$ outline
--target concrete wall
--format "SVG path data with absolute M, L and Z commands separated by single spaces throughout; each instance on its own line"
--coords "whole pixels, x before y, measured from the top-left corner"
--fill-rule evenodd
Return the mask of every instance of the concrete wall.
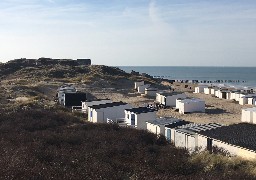
M 216 146 L 224 149 L 228 151 L 231 155 L 236 156 L 237 156 L 247 159 L 251 160 L 255 160 L 256 158 L 256 152 L 254 152 L 244 148 L 236 146 L 226 143 L 225 143 L 221 141 L 213 140 L 213 146 Z
M 175 134 L 174 139 L 174 143 L 176 147 L 180 147 L 185 148 L 186 147 L 187 139 L 186 134 L 178 131 L 175 131 L 174 134 Z

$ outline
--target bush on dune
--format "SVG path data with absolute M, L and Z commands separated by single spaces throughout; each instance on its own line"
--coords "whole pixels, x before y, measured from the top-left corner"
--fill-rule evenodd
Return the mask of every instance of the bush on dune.
M 223 168 L 226 161 L 212 160 L 218 156 L 208 154 L 200 158 L 200 156 L 191 157 L 187 151 L 183 149 L 178 149 L 168 143 L 163 136 L 157 136 L 146 131 L 141 131 L 129 128 L 122 128 L 116 125 L 86 123 L 66 113 L 54 112 L 43 110 L 38 111 L 24 111 L 16 113 L 6 114 L 2 114 L 0 118 L 0 133 L 1 137 L 0 144 L 0 179 L 102 179 L 198 179 L 203 178 L 212 179 L 231 178 L 235 174 L 239 177 L 246 177 L 251 178 L 246 171 L 243 171 L 237 164 Z M 209 166 L 209 164 L 215 164 L 209 170 L 205 171 L 205 167 Z M 239 174 L 234 172 L 239 168 Z

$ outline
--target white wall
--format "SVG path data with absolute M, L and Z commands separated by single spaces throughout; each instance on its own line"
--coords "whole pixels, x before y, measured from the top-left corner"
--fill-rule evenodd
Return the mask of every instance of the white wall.
M 248 97 L 244 97 L 246 96 L 239 98 L 239 104 L 242 105 L 248 104 Z
M 180 104 L 179 113 L 184 114 L 184 113 L 195 112 L 205 112 L 205 102 L 203 101 L 191 101 L 187 102 L 185 101 L 181 101 Z
M 204 88 L 208 87 L 206 86 L 197 86 L 199 87 L 195 87 L 195 93 L 203 93 L 204 92 Z
M 143 85 L 137 87 L 139 88 L 137 88 L 139 93 L 145 93 L 145 88 L 151 87 L 150 86 L 150 84 L 147 84 Z
M 167 96 L 166 99 L 166 104 L 164 105 L 172 107 L 176 107 L 176 99 L 181 98 L 186 98 L 187 97 L 183 92 L 182 94 L 178 94 L 170 96 Z
M 156 112 L 154 111 L 155 112 L 151 112 L 136 114 L 135 117 L 135 125 L 136 125 L 138 129 L 142 129 L 146 130 L 147 128 L 146 122 L 151 120 L 155 120 L 156 118 Z
M 204 94 L 211 94 L 211 88 L 210 88 L 206 87 L 208 88 L 204 88 Z
M 98 109 L 93 109 L 92 112 L 93 110 L 92 118 L 89 119 L 92 119 L 92 122 L 97 123 L 106 123 L 108 118 L 109 119 L 115 120 L 117 118 L 124 118 L 125 116 L 125 111 L 123 110 L 132 108 L 131 105 L 127 104 L 126 105 L 122 105 L 110 107 Z M 88 113 L 88 116 L 90 116 L 90 113 Z M 91 107 L 90 109 L 92 109 Z

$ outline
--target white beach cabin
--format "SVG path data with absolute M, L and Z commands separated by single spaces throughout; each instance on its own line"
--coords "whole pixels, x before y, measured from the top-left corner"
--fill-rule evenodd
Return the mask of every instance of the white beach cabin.
M 88 107 L 91 106 L 103 104 L 110 103 L 111 103 L 113 102 L 109 99 L 96 99 L 98 100 L 94 100 L 82 102 L 82 111 L 83 113 L 87 113 L 88 111 Z
M 204 92 L 204 88 L 207 88 L 209 86 L 205 85 L 197 85 L 199 86 L 195 87 L 195 92 L 193 93 L 203 93 Z
M 239 104 L 242 105 L 249 104 L 249 98 L 255 97 L 254 98 L 256 97 L 256 94 L 249 94 L 244 96 L 239 98 Z M 253 102 L 250 98 L 250 103 Z
M 138 86 L 137 90 L 138 88 L 138 93 L 140 93 L 144 94 L 145 93 L 145 89 L 150 87 L 150 84 L 146 84 L 144 85 Z
M 241 122 L 244 122 L 256 124 L 256 107 L 252 107 L 254 108 L 250 108 L 242 109 Z
M 157 94 L 158 90 L 157 88 L 149 87 L 147 88 L 145 88 L 145 95 L 149 96 L 150 97 L 156 97 L 156 92 Z
M 156 94 L 156 102 L 162 104 L 166 106 L 175 107 L 176 107 L 176 99 L 181 98 L 185 98 L 187 97 L 186 94 L 178 92 L 160 92 Z
M 182 114 L 196 112 L 205 112 L 205 101 L 200 99 L 192 98 L 188 99 L 184 98 L 186 99 L 177 99 L 176 102 L 177 103 L 176 108 L 179 109 L 179 113 Z
M 176 128 L 175 131 L 174 135 L 175 137 L 174 143 L 176 147 L 180 147 L 185 148 L 191 152 L 192 152 L 199 149 L 202 150 L 203 150 L 208 146 L 209 146 L 208 142 L 200 139 L 198 133 L 203 131 L 207 131 L 209 130 L 218 128 L 222 126 L 222 125 L 215 123 L 210 123 L 208 124 L 189 124 L 184 126 L 180 128 Z
M 144 81 L 140 81 L 138 82 L 133 83 L 135 84 L 135 85 L 134 89 L 138 90 L 138 87 L 144 85 Z
M 145 107 L 140 107 L 136 108 L 128 108 L 124 110 L 125 116 L 125 122 L 126 122 L 128 126 L 134 127 L 139 129 L 143 129 L 146 130 L 147 128 L 146 122 L 148 121 L 155 120 L 156 118 L 156 110 L 154 109 L 149 108 Z
M 115 120 L 118 118 L 124 118 L 125 116 L 124 110 L 127 109 L 131 108 L 132 106 L 126 103 L 122 102 L 112 102 L 114 103 L 99 104 L 101 105 L 88 106 L 88 121 L 95 123 L 107 123 L 107 120 L 110 119 Z
M 168 125 L 182 121 L 183 121 L 183 120 L 175 118 L 167 117 L 165 118 L 159 118 L 154 120 L 148 121 L 146 122 L 147 128 L 148 131 L 158 135 L 165 135 L 165 127 L 169 126 Z

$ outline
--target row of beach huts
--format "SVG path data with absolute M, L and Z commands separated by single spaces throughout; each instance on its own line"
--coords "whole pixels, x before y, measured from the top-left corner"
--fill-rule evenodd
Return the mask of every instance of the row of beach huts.
M 57 101 L 61 104 L 74 110 L 77 110 L 88 115 L 88 121 L 94 123 L 116 123 L 122 126 L 145 130 L 156 134 L 165 136 L 167 140 L 173 143 L 176 147 L 185 148 L 192 152 L 196 150 L 207 150 L 212 151 L 215 146 L 225 149 L 232 155 L 238 156 L 249 159 L 256 159 L 256 125 L 251 123 L 241 123 L 227 126 L 215 123 L 199 124 L 171 117 L 157 117 L 157 108 L 149 106 L 145 107 L 133 107 L 129 104 L 124 102 L 113 102 L 108 99 L 87 100 L 86 93 L 80 93 L 72 86 L 63 86 L 59 88 L 57 95 Z M 149 96 L 155 95 L 155 102 L 165 106 L 178 109 L 180 113 L 205 112 L 205 102 L 200 99 L 189 98 L 184 93 L 171 91 L 164 91 L 160 92 L 155 88 L 156 91 Z M 138 92 L 146 94 L 146 91 L 151 85 L 144 86 L 144 82 L 135 82 L 135 88 Z M 245 122 L 254 122 L 246 120 Z
M 214 86 L 202 85 L 198 85 L 200 86 L 195 87 L 195 92 L 193 93 L 202 93 L 212 95 L 216 97 L 221 99 L 225 99 L 232 100 L 237 102 L 241 105 L 251 105 L 252 107 L 242 109 L 241 121 L 244 122 L 256 124 L 256 107 L 254 107 L 256 104 L 256 93 L 254 93 L 254 89 L 237 89 L 225 87 L 221 87 L 221 88 Z

